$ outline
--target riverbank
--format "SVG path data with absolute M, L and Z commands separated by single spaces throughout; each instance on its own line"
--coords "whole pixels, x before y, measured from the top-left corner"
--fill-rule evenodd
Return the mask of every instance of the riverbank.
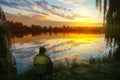
M 42 80 L 118 80 L 120 79 L 119 75 L 120 77 L 120 62 L 119 62 L 115 60 L 114 59 L 112 56 L 104 56 L 101 58 L 93 58 L 91 57 L 88 61 L 88 63 L 82 63 L 80 64 L 75 62 L 77 61 L 73 61 L 73 63 L 69 65 L 65 66 L 64 64 L 60 63 L 54 66 L 53 72 L 53 76 L 52 77 L 50 76 L 44 77 L 44 79 Z M 32 68 L 31 66 L 30 69 L 24 73 L 20 75 L 19 75 L 15 78 L 18 80 L 38 80 L 37 77 L 37 76 Z

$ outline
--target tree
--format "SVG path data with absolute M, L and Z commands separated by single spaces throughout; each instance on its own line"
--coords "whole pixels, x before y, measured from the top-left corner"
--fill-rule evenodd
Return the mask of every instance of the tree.
M 97 7 L 100 11 L 101 13 L 102 10 L 103 9 L 104 18 L 104 24 L 106 25 L 104 25 L 106 28 L 106 37 L 109 42 L 113 42 L 113 41 L 117 42 L 118 45 L 120 45 L 120 37 L 119 33 L 120 29 L 120 21 L 119 23 L 120 19 L 120 1 L 118 0 L 96 0 L 96 5 Z M 102 4 L 103 6 L 103 8 L 102 8 Z
M 13 76 L 11 75 L 16 74 L 15 61 L 14 57 L 13 56 L 11 50 L 12 52 L 11 43 L 10 34 L 8 30 L 6 25 L 5 24 L 6 21 L 5 20 L 6 18 L 2 16 L 5 16 L 0 6 L 0 11 L 1 9 L 0 14 L 0 80 L 7 80 L 5 79 L 9 76 Z
M 106 38 L 109 44 L 112 45 L 113 41 L 115 45 L 115 42 L 118 46 L 118 47 L 114 53 L 113 55 L 115 59 L 120 61 L 120 52 L 119 54 L 120 50 L 120 1 L 118 0 L 96 0 L 96 5 L 98 9 L 99 7 L 101 13 L 102 5 L 102 1 L 105 1 L 103 3 L 104 7 L 103 5 L 104 19 L 104 21 L 106 29 L 106 35 L 105 33 L 106 37 Z

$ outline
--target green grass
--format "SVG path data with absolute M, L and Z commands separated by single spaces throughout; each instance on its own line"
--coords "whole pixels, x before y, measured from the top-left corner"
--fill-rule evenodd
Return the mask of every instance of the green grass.
M 116 61 L 114 58 L 114 56 L 109 54 L 110 55 L 106 55 L 102 57 L 98 57 L 96 58 L 90 57 L 90 59 L 83 63 L 78 63 L 77 59 L 73 59 L 72 62 L 67 59 L 66 60 L 66 64 L 62 63 L 58 63 L 54 65 L 53 72 L 53 74 L 51 75 L 44 75 L 42 80 L 119 80 L 120 78 L 120 61 Z M 6 75 L 0 73 L 2 75 L 3 75 L 4 80 L 41 80 L 38 76 L 34 70 L 33 66 L 32 66 L 30 67 L 29 67 L 27 71 L 21 74 L 14 76 L 5 77 Z M 2 64 L 1 68 L 4 67 Z M 3 70 L 2 68 L 1 70 Z
M 91 57 L 88 61 L 88 63 L 77 63 L 76 60 L 72 60 L 74 61 L 70 63 L 68 60 L 67 64 L 68 62 L 68 65 L 65 65 L 62 63 L 57 64 L 54 66 L 52 78 L 50 75 L 45 75 L 43 80 L 119 80 L 120 78 L 120 62 L 115 61 L 112 56 L 107 55 L 109 56 L 104 56 L 100 58 L 99 56 L 99 58 L 95 58 Z M 17 76 L 16 79 L 17 80 L 39 80 L 36 74 L 35 73 L 34 68 L 33 70 L 31 66 L 31 69 L 30 69 L 26 72 L 22 74 Z
M 53 71 L 53 75 L 52 77 L 48 75 L 47 77 L 44 77 L 44 80 L 119 80 L 120 78 L 119 79 L 120 73 L 120 63 L 110 64 L 102 64 L 98 63 L 100 64 L 80 64 L 76 67 L 66 67 L 68 66 L 62 67 L 55 67 Z M 37 76 L 34 71 L 35 70 L 30 69 L 32 70 L 29 70 L 23 74 L 22 74 L 16 77 L 18 78 L 15 79 L 20 80 L 38 80 Z

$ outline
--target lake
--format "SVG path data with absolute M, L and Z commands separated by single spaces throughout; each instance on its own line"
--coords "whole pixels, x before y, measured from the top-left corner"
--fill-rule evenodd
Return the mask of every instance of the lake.
M 39 46 L 45 46 L 47 50 L 46 53 L 52 60 L 54 64 L 61 62 L 64 63 L 67 61 L 65 60 L 71 61 L 75 59 L 79 62 L 83 62 L 87 60 L 92 56 L 93 57 L 99 57 L 108 53 L 110 48 L 108 46 L 106 49 L 106 42 L 104 36 L 104 34 L 80 34 L 70 33 L 66 34 L 59 33 L 55 34 L 42 34 L 34 36 L 30 35 L 25 36 L 22 38 L 15 38 L 12 40 L 14 44 L 13 45 L 13 54 L 16 60 L 17 67 L 18 73 L 20 73 L 27 69 L 28 67 L 33 65 L 33 58 L 38 52 Z

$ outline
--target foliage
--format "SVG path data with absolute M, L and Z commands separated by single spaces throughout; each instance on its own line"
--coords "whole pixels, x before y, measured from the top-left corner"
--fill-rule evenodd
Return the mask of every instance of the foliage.
M 11 33 L 12 37 L 11 35 L 12 38 L 16 37 L 20 38 L 25 36 L 26 35 L 32 34 L 32 36 L 38 35 L 41 34 L 45 34 L 49 33 L 50 35 L 60 33 L 85 33 L 90 34 L 88 33 L 93 34 L 103 34 L 104 32 L 104 28 L 102 27 L 84 27 L 86 26 L 78 27 L 73 27 L 62 25 L 64 26 L 59 27 L 55 26 L 50 26 L 52 25 L 48 26 L 32 25 L 31 26 L 23 25 L 23 24 L 19 22 L 8 21 L 7 20 L 6 25 L 8 25 L 8 28 Z
M 56 64 L 53 69 L 53 73 L 52 76 L 48 75 L 45 75 L 43 78 L 43 80 L 113 80 L 120 79 L 119 77 L 120 71 L 119 66 L 120 68 L 120 63 L 113 60 L 115 59 L 111 58 L 112 56 L 110 58 L 109 54 L 108 56 L 106 56 L 102 58 L 99 60 L 98 58 L 94 58 L 94 61 L 96 62 L 92 63 L 90 62 L 89 64 L 79 63 L 79 64 L 75 62 L 77 60 L 74 60 L 71 64 L 67 65 L 63 64 L 65 63 Z M 35 73 L 34 69 L 31 66 L 29 70 L 24 73 L 17 76 L 16 79 L 19 80 L 37 80 L 38 78 L 36 74 Z M 75 65 L 77 66 L 74 66 Z
M 11 52 L 12 50 L 11 49 L 11 45 L 10 34 L 7 30 L 6 26 L 5 25 L 1 23 L 0 26 L 0 76 L 1 74 L 0 79 L 3 80 L 8 80 L 6 79 L 8 75 L 9 76 L 14 76 L 12 75 L 16 73 L 15 62 L 14 57 L 13 57 Z
M 119 33 L 120 29 L 120 21 L 119 23 L 120 19 L 120 1 L 118 0 L 100 0 L 96 0 L 96 5 L 100 10 L 101 12 L 102 5 L 102 1 L 103 1 L 103 6 L 104 4 L 103 8 L 104 16 L 104 23 L 107 23 L 105 24 L 106 28 L 106 37 L 108 41 L 109 42 L 113 43 L 111 42 L 114 41 L 118 43 L 119 46 L 120 44 L 120 37 Z

